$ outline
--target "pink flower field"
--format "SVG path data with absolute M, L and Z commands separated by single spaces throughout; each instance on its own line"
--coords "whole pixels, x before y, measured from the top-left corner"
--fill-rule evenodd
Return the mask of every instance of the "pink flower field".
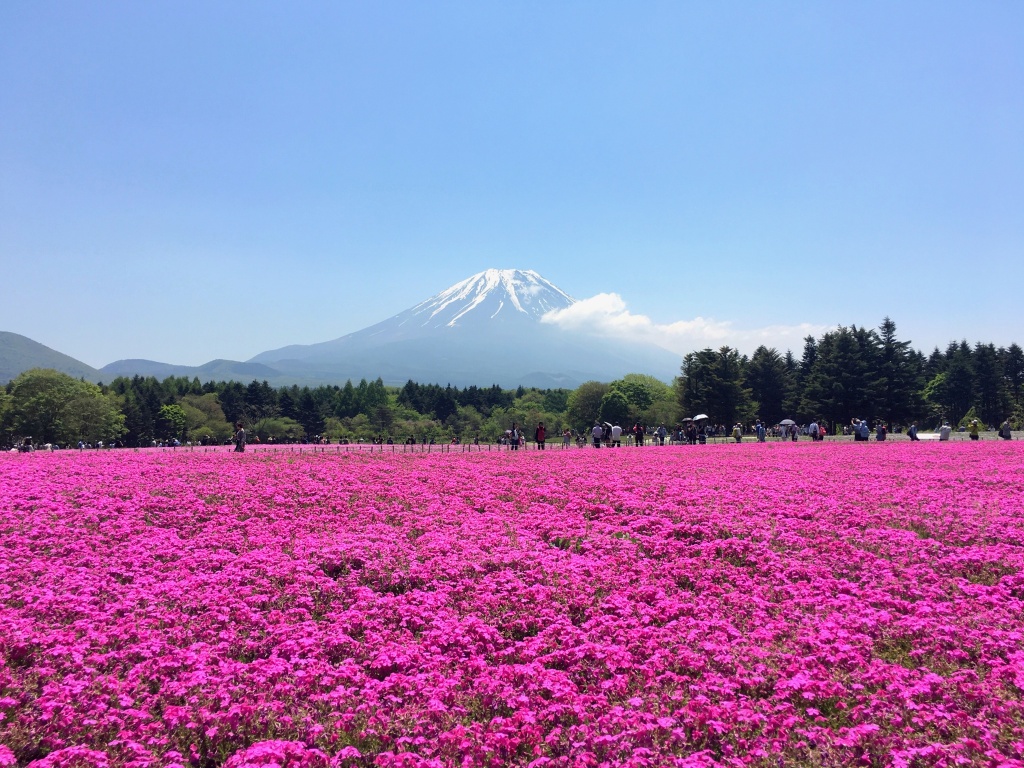
M 679 766 L 1024 765 L 1024 443 L 905 444 L 790 444 L 466 454 L 70 452 L 0 457 L 0 766 L 177 766 L 193 768 L 260 766 Z

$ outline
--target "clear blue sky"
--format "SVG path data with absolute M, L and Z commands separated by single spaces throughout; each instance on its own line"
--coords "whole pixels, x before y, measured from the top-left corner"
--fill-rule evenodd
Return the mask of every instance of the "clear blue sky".
M 613 301 L 594 300 L 609 325 L 643 325 L 649 337 L 664 330 L 675 345 L 800 348 L 805 329 L 896 320 L 900 336 L 926 352 L 953 339 L 1024 343 L 1024 2 L 541 3 L 537 2 L 50 2 L 11 0 L 0 4 L 0 329 L 20 333 L 96 366 L 132 356 L 190 365 L 220 357 L 242 359 L 285 344 L 327 341 L 388 317 L 488 267 L 533 269 L 578 299 L 616 293 Z

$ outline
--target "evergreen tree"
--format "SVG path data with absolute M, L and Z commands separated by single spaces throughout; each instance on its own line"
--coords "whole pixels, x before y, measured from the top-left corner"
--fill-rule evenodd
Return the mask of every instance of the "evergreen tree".
M 226 417 L 231 425 L 243 419 L 245 408 L 246 389 L 240 382 L 227 382 L 218 394 L 223 409 Z
M 125 430 L 124 441 L 127 445 L 136 447 L 149 445 L 155 437 L 155 417 L 149 413 L 136 390 L 130 389 L 122 397 L 122 412 L 125 418 Z
M 278 395 L 278 405 L 279 415 L 283 418 L 291 419 L 297 421 L 297 405 L 296 401 L 298 394 L 298 387 L 294 386 L 289 389 L 282 389 Z
M 816 356 L 810 373 L 806 378 L 797 418 L 802 421 L 822 418 L 831 426 L 849 423 L 852 418 L 867 418 L 872 417 L 875 394 L 870 363 L 874 350 L 864 350 L 865 344 L 871 344 L 871 334 L 859 333 L 855 327 L 841 328 L 825 334 L 818 346 Z
M 247 387 L 245 391 L 245 400 L 244 413 L 248 422 L 253 423 L 277 416 L 279 412 L 277 397 L 277 393 L 266 380 L 259 382 L 254 380 Z
M 457 412 L 458 405 L 453 391 L 450 385 L 443 389 L 436 385 L 434 385 L 431 391 L 431 397 L 427 405 L 427 413 L 432 413 L 437 420 L 443 422 Z
M 784 400 L 784 412 L 786 417 L 791 417 L 796 414 L 799 406 L 800 394 L 800 388 L 798 382 L 800 364 L 796 359 L 791 350 L 787 350 L 783 358 L 786 374 L 786 394 Z
M 998 424 L 1009 410 L 1009 400 L 1005 388 L 1004 375 L 1000 358 L 993 344 L 982 344 L 978 342 L 975 347 L 972 356 L 972 365 L 974 373 L 974 396 L 972 402 L 983 422 L 987 424 Z
M 297 403 L 297 421 L 302 427 L 308 439 L 323 434 L 325 425 L 325 416 L 312 392 L 307 386 L 301 390 Z
M 805 396 L 805 392 L 818 356 L 818 350 L 819 342 L 812 336 L 808 335 L 804 340 L 804 346 L 801 358 L 794 371 L 793 380 L 794 384 L 790 398 L 787 403 L 786 412 L 791 417 L 796 417 L 801 411 Z
M 737 350 L 725 346 L 716 351 L 705 349 L 685 356 L 677 381 L 677 392 L 680 406 L 684 413 L 696 415 L 700 411 L 704 412 L 716 423 L 730 425 L 738 421 L 751 421 L 754 417 L 755 408 L 750 389 L 744 387 L 745 369 L 745 359 L 740 356 Z
M 931 405 L 933 414 L 940 418 L 948 419 L 952 423 L 958 423 L 971 407 L 974 395 L 974 374 L 972 364 L 972 351 L 965 340 L 958 344 L 951 341 L 944 356 L 941 372 L 931 379 L 925 389 L 926 398 Z
M 1024 391 L 1024 351 L 1017 343 L 1012 343 L 1009 347 L 1001 351 L 1001 360 L 1005 385 L 1011 401 L 1011 408 L 1022 407 L 1022 391 Z
M 877 399 L 877 412 L 889 426 L 909 423 L 921 409 L 920 397 L 921 381 L 918 359 L 910 348 L 910 342 L 897 340 L 896 325 L 889 317 L 885 317 L 879 329 L 878 338 L 878 361 L 874 388 Z
M 360 382 L 355 393 L 355 401 L 358 407 L 358 412 L 370 417 L 374 415 L 380 407 L 388 405 L 388 393 L 380 377 L 369 383 L 364 378 Z
M 356 392 L 351 380 L 347 380 L 343 387 L 340 388 L 334 399 L 334 415 L 338 418 L 350 418 L 355 416 L 359 412 L 356 400 Z
M 713 370 L 715 358 L 714 350 L 707 348 L 686 354 L 682 362 L 680 375 L 676 380 L 677 397 L 682 412 L 687 418 L 701 411 L 708 412 L 708 404 L 714 400 L 714 391 L 715 381 Z
M 935 347 L 927 359 L 922 372 L 924 378 L 929 381 L 939 374 L 945 371 L 946 363 L 946 358 L 939 348 Z
M 768 348 L 762 345 L 756 349 L 747 366 L 745 384 L 750 390 L 752 399 L 756 404 L 758 418 L 770 425 L 776 424 L 787 416 L 786 402 L 792 387 L 785 361 L 774 348 Z

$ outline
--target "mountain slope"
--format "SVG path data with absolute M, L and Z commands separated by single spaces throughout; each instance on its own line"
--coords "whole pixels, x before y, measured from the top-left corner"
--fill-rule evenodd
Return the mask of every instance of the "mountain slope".
M 17 377 L 22 372 L 35 368 L 53 369 L 77 378 L 81 378 L 96 383 L 102 379 L 101 373 L 90 366 L 24 336 L 10 332 L 0 331 L 0 384 L 5 384 Z
M 539 325 L 540 318 L 546 311 L 568 307 L 576 301 L 533 271 L 491 269 L 468 278 L 411 308 L 377 324 L 335 340 L 309 345 L 294 345 L 257 354 L 247 362 L 273 364 L 279 361 L 324 362 L 338 362 L 340 358 L 358 351 L 374 350 L 407 341 L 428 339 L 447 340 L 452 343 L 462 342 L 465 335 L 488 334 L 496 338 L 511 331 L 520 333 Z
M 338 380 L 381 377 L 387 384 L 403 384 L 406 380 L 462 386 L 477 385 L 573 387 L 589 379 L 608 381 L 630 372 L 644 372 L 669 381 L 680 365 L 677 356 L 652 345 L 632 344 L 568 332 L 539 321 L 546 312 L 571 306 L 576 300 L 533 271 L 491 269 L 473 276 L 405 311 L 365 329 L 331 341 L 309 345 L 295 345 L 260 353 L 248 362 L 267 364 L 283 373 L 305 379 Z
M 600 338 L 540 322 L 546 312 L 571 306 L 575 299 L 533 271 L 490 269 L 475 275 L 386 320 L 346 336 L 318 344 L 289 346 L 260 353 L 246 362 L 215 360 L 200 366 L 181 366 L 146 360 L 119 360 L 98 370 L 14 333 L 0 333 L 0 384 L 32 367 L 54 368 L 91 381 L 109 381 L 118 376 L 197 377 L 202 381 L 232 380 L 244 382 L 266 379 L 272 386 L 336 384 L 380 377 L 388 385 L 401 385 L 411 379 L 420 383 L 513 387 L 524 386 L 572 388 L 587 380 L 610 381 L 630 372 L 646 373 L 669 382 L 678 371 L 679 357 L 656 346 Z

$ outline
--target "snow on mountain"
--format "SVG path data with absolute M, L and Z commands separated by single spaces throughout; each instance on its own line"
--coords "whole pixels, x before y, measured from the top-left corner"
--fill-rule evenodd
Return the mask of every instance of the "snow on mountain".
M 407 311 L 405 322 L 420 322 L 424 325 L 453 327 L 470 319 L 471 313 L 479 311 L 472 319 L 477 320 L 484 315 L 492 321 L 503 313 L 519 312 L 537 321 L 545 312 L 570 306 L 576 300 L 533 271 L 488 269 L 456 284 Z
M 460 386 L 493 384 L 573 387 L 587 380 L 610 381 L 628 372 L 649 373 L 668 381 L 678 369 L 679 361 L 672 353 L 651 345 L 630 344 L 567 331 L 539 321 L 546 312 L 571 306 L 576 300 L 532 270 L 488 269 L 456 284 L 409 309 L 379 323 L 331 341 L 308 345 L 295 345 L 261 353 L 247 362 L 268 365 L 295 379 L 338 381 L 381 378 L 388 384 L 400 384 L 410 379 L 423 383 L 449 383 Z
M 496 342 L 509 333 L 520 334 L 540 325 L 540 316 L 552 309 L 561 309 L 576 303 L 573 298 L 532 270 L 488 269 L 459 282 L 409 309 L 379 323 L 335 340 L 309 345 L 294 345 L 262 353 L 248 361 L 270 364 L 283 360 L 335 359 L 340 355 L 415 339 L 432 338 L 465 341 L 468 336 L 485 336 Z

